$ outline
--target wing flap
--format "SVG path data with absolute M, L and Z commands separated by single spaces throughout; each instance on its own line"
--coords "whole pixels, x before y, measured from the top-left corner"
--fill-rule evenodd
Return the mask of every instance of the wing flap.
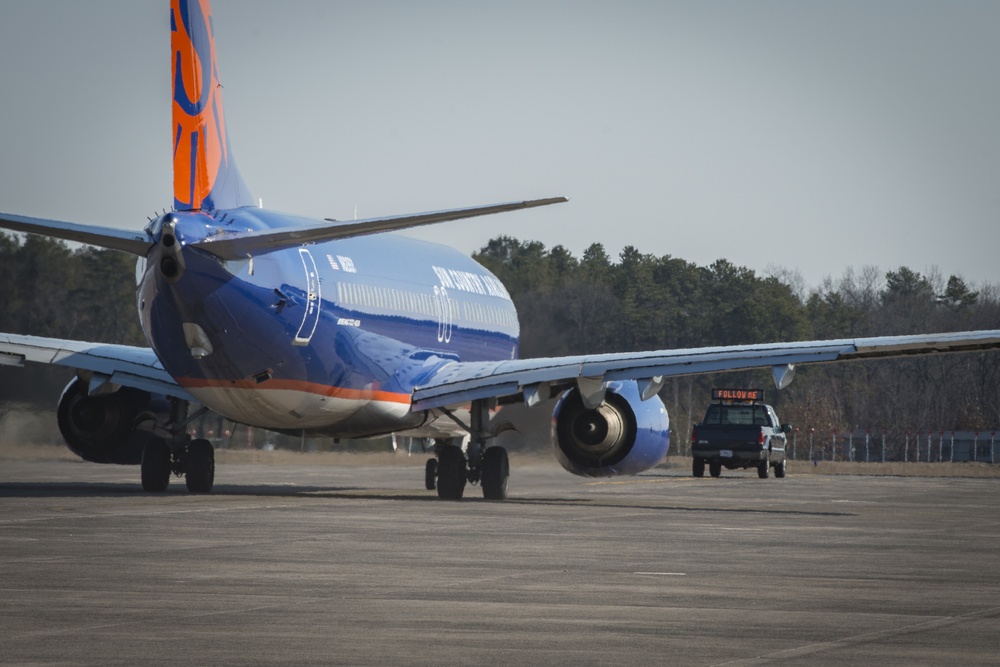
M 1000 349 L 1000 330 L 922 335 L 716 347 L 634 353 L 624 353 L 472 363 L 455 362 L 445 365 L 424 384 L 413 389 L 412 409 L 421 410 L 465 404 L 472 400 L 495 397 L 502 398 L 517 396 L 526 388 L 545 383 L 564 390 L 580 377 L 610 381 L 633 379 L 638 380 L 760 368 L 786 367 L 791 365 L 885 358 L 951 352 L 964 352 Z
M 115 345 L 11 334 L 0 333 L 0 365 L 22 366 L 26 362 L 56 365 L 105 376 L 112 383 L 197 402 L 190 394 L 176 383 L 163 368 L 152 349 L 120 345 Z

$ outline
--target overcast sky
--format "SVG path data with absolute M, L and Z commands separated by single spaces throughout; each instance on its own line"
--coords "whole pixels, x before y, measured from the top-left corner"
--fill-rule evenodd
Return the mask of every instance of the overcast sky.
M 762 272 L 771 264 L 799 270 L 809 286 L 863 265 L 962 274 L 969 282 L 1000 282 L 1000 2 L 860 2 L 474 1 L 365 2 L 214 0 L 215 28 L 231 143 L 244 179 L 265 207 L 317 217 L 369 217 L 563 195 L 569 204 L 436 226 L 410 233 L 472 252 L 500 233 L 566 247 L 577 255 L 597 241 L 615 258 L 625 245 L 706 264 L 721 257 Z M 154 1 L 0 0 L 0 211 L 138 229 L 155 210 L 171 206 L 168 2 Z

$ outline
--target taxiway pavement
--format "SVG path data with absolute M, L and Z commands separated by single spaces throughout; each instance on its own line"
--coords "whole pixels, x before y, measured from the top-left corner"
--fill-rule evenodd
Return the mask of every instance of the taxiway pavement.
M 142 493 L 137 469 L 70 462 L 0 461 L 0 664 L 7 665 L 273 665 L 617 665 L 668 664 L 689 665 L 998 664 L 1000 650 L 1000 479 L 862 477 L 813 475 L 764 480 L 743 472 L 696 480 L 683 471 L 657 470 L 634 478 L 595 480 L 576 479 L 553 464 L 518 465 L 515 457 L 509 502 L 485 502 L 473 487 L 463 502 L 443 502 L 422 488 L 422 464 L 377 466 L 220 465 L 213 495 L 191 496 L 177 479 L 163 496 Z

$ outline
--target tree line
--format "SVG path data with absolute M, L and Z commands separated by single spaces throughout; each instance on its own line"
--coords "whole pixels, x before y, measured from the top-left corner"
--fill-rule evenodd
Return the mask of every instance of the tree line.
M 885 271 L 872 267 L 846 270 L 842 276 L 808 289 L 796 274 L 777 268 L 764 275 L 721 259 L 705 267 L 667 255 L 657 258 L 628 245 L 614 261 L 599 243 L 589 246 L 578 259 L 563 246 L 548 248 L 541 243 L 503 236 L 492 239 L 473 256 L 505 282 L 520 315 L 522 356 L 531 357 L 821 339 L 1000 328 L 1000 288 L 994 285 L 969 286 L 958 276 L 923 275 L 906 267 Z M 783 419 L 802 429 L 822 431 L 874 428 L 892 433 L 922 430 L 987 430 L 1000 426 L 1000 353 L 992 352 L 812 366 L 799 369 L 793 384 L 780 392 L 774 391 L 768 370 L 672 379 L 661 392 L 672 419 L 675 442 L 684 442 L 705 408 L 711 386 L 762 386 Z M 0 234 L 0 331 L 145 346 L 135 309 L 135 257 L 121 252 L 67 244 L 41 236 Z M 67 370 L 34 366 L 24 369 L 0 366 L 0 401 L 28 401 L 49 407 L 67 380 Z
M 960 276 L 923 275 L 905 266 L 884 272 L 875 267 L 848 268 L 839 279 L 828 278 L 819 286 L 807 289 L 799 276 L 780 267 L 762 275 L 721 258 L 705 267 L 668 255 L 657 257 L 628 246 L 613 261 L 600 243 L 589 246 L 578 259 L 564 248 L 502 236 L 491 240 L 473 256 L 505 282 L 520 313 L 523 357 L 861 337 L 1000 328 L 1000 289 L 995 285 L 969 286 Z M 674 440 L 685 445 L 692 425 L 702 417 L 713 386 L 761 386 L 782 419 L 805 431 L 827 432 L 869 428 L 890 433 L 894 439 L 919 430 L 991 430 L 1000 425 L 1000 352 L 987 352 L 808 366 L 798 369 L 794 383 L 780 392 L 774 389 L 769 370 L 673 379 L 661 393 L 670 413 Z
M 72 249 L 62 241 L 36 235 L 17 235 L 0 232 L 0 326 L 2 332 L 130 345 L 147 345 L 138 321 L 135 299 L 135 257 L 125 253 L 85 246 Z M 28 402 L 50 409 L 72 373 L 66 369 L 33 364 L 23 368 L 0 366 L 0 401 Z

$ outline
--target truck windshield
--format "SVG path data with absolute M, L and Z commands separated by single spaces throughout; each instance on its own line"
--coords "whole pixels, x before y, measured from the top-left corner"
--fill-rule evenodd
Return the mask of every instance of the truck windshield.
M 770 425 L 765 408 L 761 405 L 740 405 L 716 404 L 709 406 L 704 422 L 707 425 L 729 425 L 766 426 Z

